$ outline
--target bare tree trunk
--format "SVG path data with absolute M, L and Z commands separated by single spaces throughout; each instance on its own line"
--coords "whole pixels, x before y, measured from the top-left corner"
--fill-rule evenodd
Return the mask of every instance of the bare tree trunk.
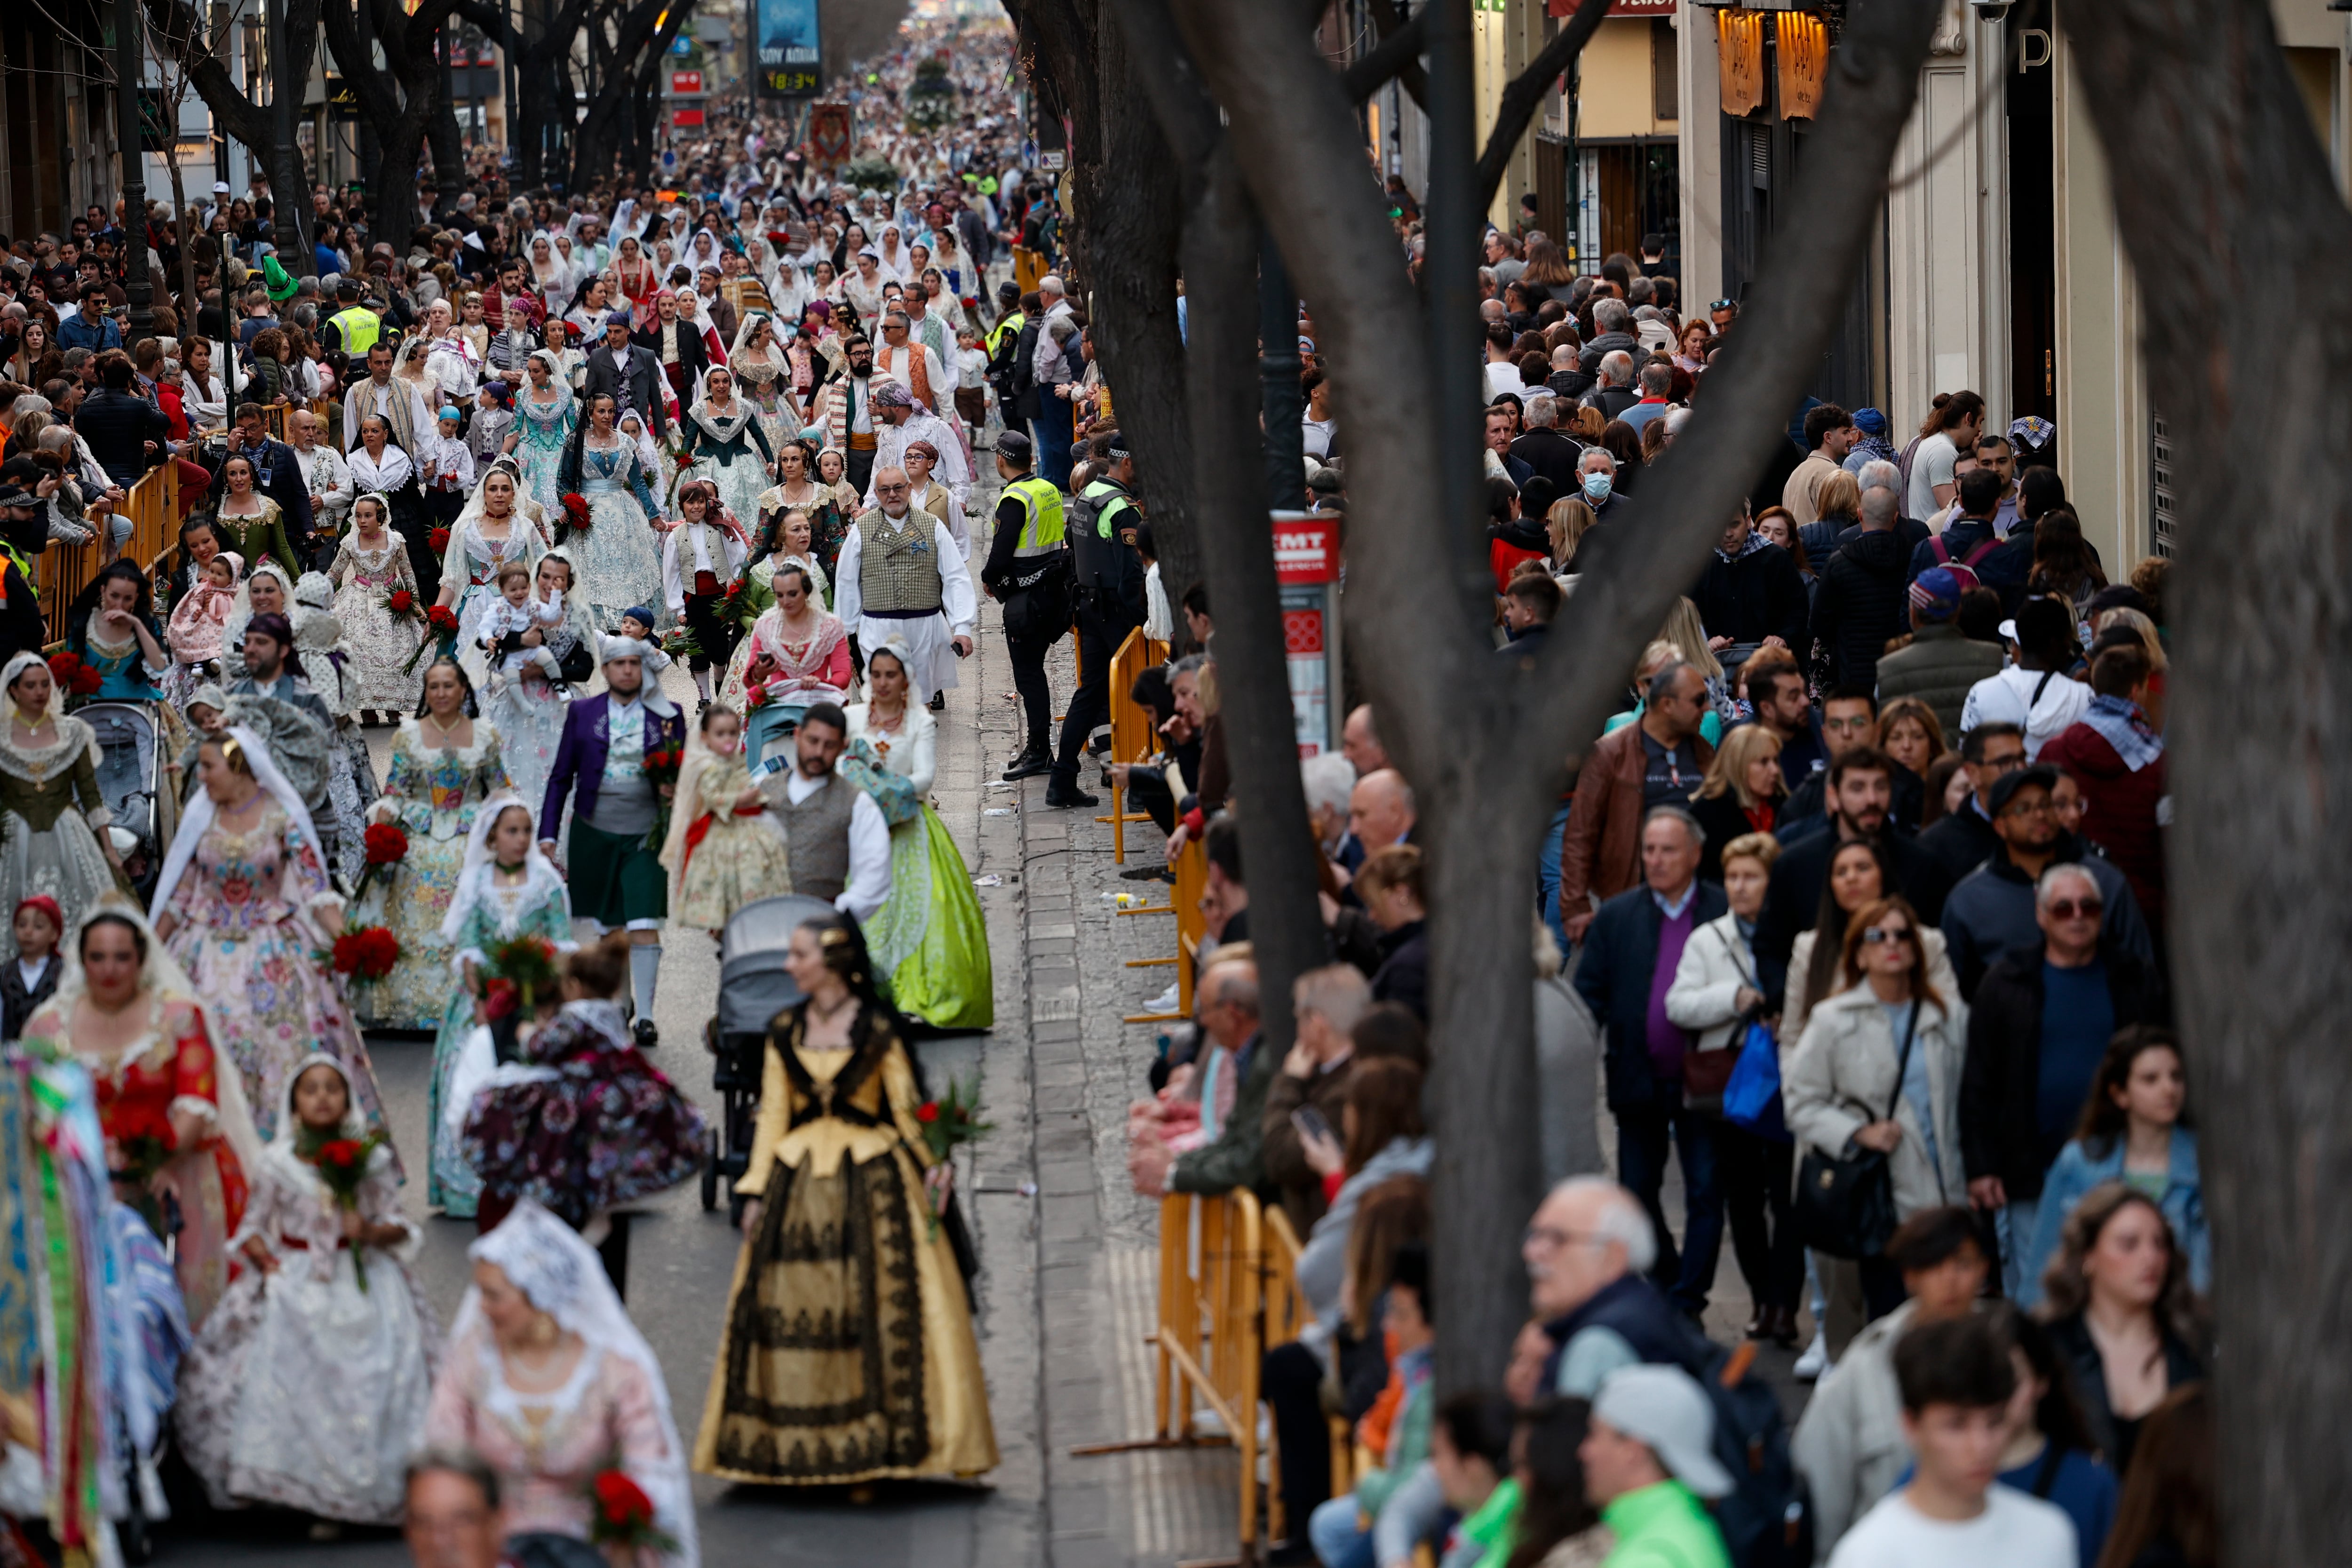
M 444 94 L 445 75 L 433 45 L 454 0 L 423 0 L 412 16 L 399 0 L 323 0 L 320 16 L 328 46 L 348 86 L 359 96 L 363 119 L 379 135 L 378 179 L 370 193 L 378 216 L 371 238 L 389 244 L 396 256 L 404 254 L 416 225 L 416 176 L 427 122 Z M 390 74 L 375 67 L 370 34 L 383 51 Z M 369 28 L 363 32 L 357 6 L 367 6 Z
M 310 247 L 302 241 L 310 198 L 309 167 L 298 145 L 289 140 L 282 150 L 276 133 L 274 113 L 238 86 L 218 53 L 210 47 L 205 27 L 187 0 L 143 0 L 151 38 L 172 58 L 180 73 L 231 136 L 247 146 L 268 171 L 278 199 L 276 222 L 293 236 L 284 265 L 297 277 L 315 272 Z M 283 29 L 288 58 L 282 76 L 297 83 L 307 79 L 318 34 L 319 0 L 291 0 Z
M 1825 162 L 1801 172 L 1791 199 L 1809 219 L 1779 236 L 1766 275 L 1688 429 L 1649 479 L 1631 521 L 1611 531 L 1538 658 L 1498 667 L 1489 643 L 1475 497 L 1475 355 L 1465 344 L 1475 316 L 1447 273 L 1462 220 L 1438 224 L 1440 189 L 1466 209 L 1473 185 L 1465 98 L 1467 0 L 1431 0 L 1433 135 L 1430 336 L 1409 330 L 1421 310 L 1372 184 L 1364 177 L 1360 133 L 1341 79 L 1324 64 L 1295 13 L 1247 0 L 1182 0 L 1177 13 L 1195 60 L 1226 111 L 1245 176 L 1320 327 L 1350 458 L 1349 618 L 1360 647 L 1383 646 L 1382 632 L 1413 628 L 1412 657 L 1364 661 L 1384 734 L 1415 784 L 1431 871 L 1432 1036 L 1440 1041 L 1431 1098 L 1440 1152 L 1434 1175 L 1442 1387 L 1492 1386 L 1526 1308 L 1517 1239 L 1540 1181 L 1530 1002 L 1533 856 L 1573 748 L 1595 733 L 1635 653 L 1696 570 L 1825 347 L 1884 190 L 1884 173 Z M 1911 107 L 1936 9 L 1934 0 L 1864 0 L 1852 11 L 1819 132 L 1826 146 L 1890 148 Z M 1457 616 L 1428 615 L 1433 574 L 1456 585 Z
M 432 213 L 436 223 L 446 223 L 455 210 L 466 181 L 462 144 L 454 105 L 445 89 L 436 95 L 437 100 L 427 123 L 435 172 L 436 194 Z M 436 59 L 442 55 L 444 46 L 453 41 L 445 24 L 436 46 Z
M 2352 1236 L 2335 1196 L 2352 1177 L 2352 1065 L 2335 1031 L 2348 1004 L 2343 954 L 2352 943 L 2342 824 L 2352 819 L 2352 224 L 2263 5 L 2249 0 L 2087 0 L 2065 13 L 2143 307 L 2148 387 L 2171 437 L 2184 526 L 2165 602 L 2176 644 L 2166 712 L 2172 797 L 2170 938 L 2180 1017 L 2204 1117 L 2201 1156 L 2215 1241 L 2213 1299 L 2228 1373 L 2215 1381 L 2224 1562 L 2303 1566 L 2340 1556 L 2352 1476 L 2338 1432 L 2352 1389 Z

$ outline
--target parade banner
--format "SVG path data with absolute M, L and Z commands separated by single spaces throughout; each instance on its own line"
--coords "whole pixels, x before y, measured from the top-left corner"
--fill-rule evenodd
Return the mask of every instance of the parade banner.
M 751 0 L 756 55 L 755 91 L 758 97 L 775 99 L 805 96 L 819 89 L 821 52 L 818 0 Z

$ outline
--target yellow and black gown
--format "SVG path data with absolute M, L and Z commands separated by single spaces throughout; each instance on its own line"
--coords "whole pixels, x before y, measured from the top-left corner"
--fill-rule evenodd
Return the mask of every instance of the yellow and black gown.
M 887 1013 L 862 1004 L 846 1050 L 805 1050 L 805 1004 L 779 1016 L 769 1035 L 759 1119 L 741 1190 L 761 1196 L 764 1213 L 740 1256 L 693 1463 L 698 1470 L 734 1480 L 774 1484 L 832 1485 L 889 1478 L 972 1478 L 998 1463 L 967 1287 L 970 1247 L 955 1206 L 933 1227 L 922 1179 L 929 1159 L 916 1112 L 924 1100 L 916 1065 Z

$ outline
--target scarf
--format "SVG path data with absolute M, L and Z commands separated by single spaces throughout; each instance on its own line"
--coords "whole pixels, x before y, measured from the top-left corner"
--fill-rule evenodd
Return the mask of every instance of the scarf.
M 1769 545 L 1770 542 L 1752 528 L 1737 554 L 1727 554 L 1719 546 L 1715 552 L 1717 558 L 1728 563 L 1747 557 Z
M 2137 705 L 2126 698 L 2108 695 L 2095 695 L 2079 719 L 2110 743 L 2129 772 L 2138 773 L 2163 754 L 2164 741 Z

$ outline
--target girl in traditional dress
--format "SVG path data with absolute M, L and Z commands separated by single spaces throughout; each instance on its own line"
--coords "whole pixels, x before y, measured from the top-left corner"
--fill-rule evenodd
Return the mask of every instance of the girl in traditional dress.
M 13 910 L 27 897 L 43 894 L 58 901 L 68 931 L 105 895 L 121 886 L 121 866 L 107 830 L 112 818 L 97 784 L 98 742 L 86 721 L 63 712 L 50 669 L 37 652 L 15 654 L 0 670 L 8 718 L 0 726 L 0 906 Z M 14 931 L 0 937 L 0 961 L 16 957 Z
M 590 1244 L 544 1207 L 524 1199 L 496 1229 L 472 1243 L 473 1280 L 457 1314 L 447 1357 L 435 1383 L 425 1434 L 430 1443 L 461 1446 L 483 1457 L 499 1479 L 500 1517 L 510 1552 L 537 1534 L 586 1542 L 593 1521 L 593 1478 L 607 1468 L 620 1468 L 654 1501 L 657 1529 L 677 1543 L 675 1551 L 640 1555 L 665 1568 L 698 1568 L 699 1560 L 690 1482 L 658 1362 L 629 1319 Z
M 845 702 L 853 676 L 846 630 L 839 619 L 814 602 L 813 579 L 804 568 L 785 564 L 775 569 L 770 584 L 775 603 L 754 622 L 751 636 L 740 645 L 720 699 L 747 714 L 746 754 L 753 766 L 765 758 L 766 748 L 811 705 L 819 701 Z
M 650 488 L 658 472 L 648 468 L 635 443 L 617 429 L 617 403 L 611 394 L 598 393 L 587 399 L 587 418 L 567 450 L 560 480 L 562 491 L 581 493 L 589 504 L 592 524 L 585 537 L 568 541 L 578 560 L 583 587 L 599 631 L 614 631 L 626 608 L 655 602 L 660 595 L 659 510 Z
M 618 243 L 614 269 L 621 291 L 635 313 L 641 318 L 646 315 L 660 276 L 646 257 L 641 241 L 634 235 L 623 237 Z
M 217 1510 L 265 1505 L 299 1510 L 323 1521 L 389 1526 L 402 1518 L 405 1462 L 421 1445 L 440 1331 L 409 1265 L 421 1246 L 421 1232 L 402 1212 L 389 1147 L 373 1148 L 354 1208 L 345 1208 L 318 1172 L 321 1148 L 336 1140 L 364 1140 L 367 1130 L 340 1060 L 316 1053 L 296 1063 L 276 1133 L 251 1172 L 251 1195 L 234 1245 L 244 1268 L 220 1299 L 183 1366 L 175 1423 L 182 1450 Z M 313 1540 L 333 1539 L 331 1526 L 312 1530 Z
M 551 520 L 561 515 L 561 486 L 557 478 L 577 422 L 574 400 L 556 357 L 544 349 L 534 352 L 527 363 L 528 385 L 516 401 L 518 440 L 513 451 L 524 476 L 524 489 Z
M 892 877 L 890 896 L 864 928 L 876 968 L 899 1013 L 945 1029 L 986 1029 L 992 1024 L 992 971 L 984 922 L 964 859 L 929 799 L 935 776 L 937 721 L 922 703 L 908 700 L 908 658 L 904 645 L 894 638 L 868 653 L 866 674 L 867 701 L 846 708 L 846 740 L 854 755 L 862 742 L 883 769 L 910 784 L 917 808 L 891 818 Z
M 236 605 L 242 582 L 244 561 L 235 552 L 220 552 L 202 570 L 202 575 L 173 610 L 166 636 L 173 658 L 173 668 L 165 679 L 165 694 L 184 710 L 187 696 L 211 677 L 205 667 L 222 658 L 226 625 Z
M 443 559 L 439 603 L 453 609 L 458 617 L 460 644 L 470 641 L 471 621 L 481 605 L 499 597 L 495 584 L 500 565 L 516 559 L 531 567 L 547 546 L 520 508 L 520 490 L 513 474 L 496 467 L 483 476 L 468 501 L 452 525 L 447 548 Z
M 187 973 L 217 1035 L 242 1074 L 245 1097 L 264 1139 L 274 1135 L 298 1060 L 322 1048 L 341 1061 L 369 1127 L 383 1128 L 382 1104 L 366 1050 L 335 976 L 317 957 L 343 929 L 343 901 L 329 882 L 308 810 L 254 731 L 240 725 L 204 741 L 199 749 L 200 793 L 191 801 L 165 862 L 152 904 L 156 932 Z
M 823 510 L 810 513 L 815 530 L 814 546 L 819 562 L 830 579 L 835 579 L 839 552 L 856 518 L 866 509 L 861 496 L 846 480 L 846 455 L 838 448 L 827 447 L 819 450 L 816 465 L 818 481 L 832 497 L 834 526 L 829 528 Z
M 467 1107 L 453 1103 L 453 1086 L 459 1073 L 467 1038 L 484 1021 L 489 949 L 520 937 L 535 936 L 566 952 L 572 948 L 572 911 L 564 879 L 536 844 L 536 806 L 508 792 L 483 803 L 468 837 L 462 871 L 438 934 L 457 984 L 449 993 L 436 1036 L 428 1099 L 432 1180 L 445 1212 L 457 1218 L 476 1215 L 483 1188 L 482 1176 L 462 1143 Z M 493 1225 L 504 1211 L 487 1216 Z
M 743 1211 L 743 1241 L 694 1458 L 697 1469 L 731 1480 L 794 1485 L 859 1483 L 885 1478 L 972 1478 L 998 1460 L 971 1321 L 970 1243 L 950 1195 L 951 1166 L 930 1162 L 916 1111 L 928 1099 L 896 1013 L 879 995 L 856 921 L 837 914 L 800 926 L 791 935 L 786 968 L 805 996 L 771 1029 L 754 1142 L 740 1189 L 757 1194 Z M 855 1235 L 857 1247 L 814 1247 L 796 1238 Z M 814 1343 L 794 1325 L 832 1323 L 834 1333 Z
M 680 467 L 716 485 L 721 506 L 739 519 L 756 519 L 759 498 L 775 467 L 775 449 L 752 405 L 736 395 L 733 377 L 726 367 L 712 366 L 706 374 L 704 396 L 692 408 L 684 425 Z
M 790 402 L 789 362 L 775 337 L 772 318 L 766 312 L 754 310 L 744 315 L 725 362 L 736 379 L 741 397 L 755 408 L 769 453 L 773 454 L 800 426 L 800 414 Z
M 566 706 L 581 683 L 593 674 L 595 634 L 591 616 L 576 590 L 576 568 L 569 551 L 557 548 L 540 559 L 534 577 L 533 599 L 542 605 L 560 598 L 566 606 L 562 624 L 541 635 L 539 643 L 555 656 L 559 673 L 551 678 L 534 661 L 513 675 L 491 675 L 483 710 L 499 736 L 502 755 L 515 791 L 535 807 L 542 799 L 562 735 Z M 531 633 L 520 634 L 522 643 L 530 644 Z
M 265 559 L 257 563 L 239 586 L 236 600 L 224 627 L 221 663 L 225 683 L 243 679 L 248 674 L 243 658 L 244 634 L 257 616 L 279 615 L 291 618 L 294 579 L 275 559 Z
M 223 462 L 217 475 L 222 492 L 213 518 L 223 546 L 256 564 L 266 556 L 282 565 L 290 581 L 299 569 L 284 529 L 283 514 L 277 502 L 257 490 L 254 461 L 242 452 L 232 452 Z
M 751 782 L 744 753 L 742 720 L 733 710 L 722 704 L 708 708 L 699 718 L 698 745 L 691 746 L 680 772 L 675 806 L 661 860 L 671 874 L 670 912 L 676 923 L 717 934 L 739 909 L 751 901 L 793 891 L 787 847 L 782 825 Z
M 356 494 L 375 493 L 383 498 L 389 509 L 391 524 L 405 543 L 408 563 L 425 604 L 436 601 L 439 588 L 439 555 L 430 549 L 431 522 L 411 456 L 393 440 L 389 423 L 379 415 L 365 415 L 359 421 L 359 443 L 347 457 Z
M 420 616 L 424 605 L 404 542 L 390 527 L 391 509 L 383 495 L 372 493 L 356 497 L 352 509 L 352 526 L 340 543 L 328 575 L 336 591 L 332 606 L 354 656 L 345 673 L 352 700 L 363 723 L 387 722 L 408 706 L 415 689 L 414 678 L 402 669 L 417 650 L 423 633 Z M 405 615 L 394 615 L 387 603 L 394 593 L 407 593 L 411 610 Z
M 193 984 L 133 903 L 118 896 L 91 908 L 69 931 L 64 973 L 55 994 L 26 1024 L 25 1039 L 48 1043 L 88 1067 L 95 1080 L 101 1131 L 110 1141 L 119 1195 L 158 1215 L 165 1192 L 175 1198 L 181 1220 L 173 1264 L 190 1323 L 200 1325 L 229 1281 L 229 1239 L 241 1221 L 247 1200 L 247 1173 L 261 1153 L 238 1072 L 228 1070 Z M 167 1131 L 173 1155 L 146 1189 L 128 1188 L 119 1178 L 132 1140 Z
M 145 575 L 131 562 L 119 559 L 106 565 L 78 598 L 76 611 L 68 616 L 66 647 L 102 678 L 94 700 L 145 702 L 160 700 L 158 683 L 168 674 L 172 662 L 145 618 L 149 585 Z
M 556 255 L 553 243 L 549 235 L 542 231 L 532 236 L 528 264 L 531 287 L 539 295 L 547 315 L 553 316 L 559 313 L 570 298 L 572 278 L 570 265 Z
M 823 557 L 827 540 L 835 558 L 847 526 L 836 495 L 814 479 L 818 459 L 813 444 L 803 437 L 788 442 L 778 453 L 779 483 L 758 498 L 759 537 L 755 538 L 755 566 L 772 550 L 779 556 L 799 559 L 811 567 L 822 600 L 830 607 L 832 597 L 830 575 Z M 788 547 L 782 532 L 792 510 L 801 511 L 808 538 Z
M 685 625 L 692 644 L 688 663 L 702 705 L 710 701 L 710 668 L 715 661 L 724 669 L 733 651 L 735 627 L 722 614 L 727 594 L 741 574 L 748 548 L 741 526 L 719 502 L 717 488 L 706 479 L 688 479 L 677 488 L 680 521 L 665 541 L 663 553 L 665 602 Z

